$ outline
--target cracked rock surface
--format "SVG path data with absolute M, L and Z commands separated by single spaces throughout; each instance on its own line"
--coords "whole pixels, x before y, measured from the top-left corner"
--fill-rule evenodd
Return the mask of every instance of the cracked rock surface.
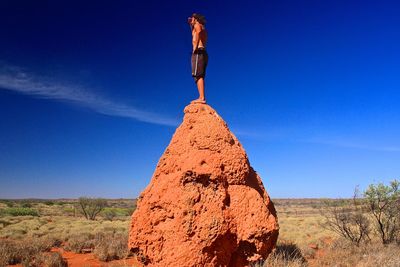
M 149 185 L 140 195 L 137 208 L 132 216 L 129 238 L 129 247 L 143 265 L 152 266 L 248 266 L 253 262 L 266 258 L 276 244 L 279 228 L 275 209 L 258 175 L 251 167 L 247 156 L 242 146 L 216 111 L 206 104 L 190 104 L 185 109 L 183 122 L 177 129 L 164 153 L 159 161 Z

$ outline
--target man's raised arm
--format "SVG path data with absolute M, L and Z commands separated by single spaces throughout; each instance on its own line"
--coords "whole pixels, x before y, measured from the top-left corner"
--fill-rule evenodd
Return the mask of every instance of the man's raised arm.
M 202 27 L 198 24 L 197 23 L 194 25 L 193 42 L 193 52 L 197 49 L 199 44 L 200 38 L 200 32 L 202 31 Z

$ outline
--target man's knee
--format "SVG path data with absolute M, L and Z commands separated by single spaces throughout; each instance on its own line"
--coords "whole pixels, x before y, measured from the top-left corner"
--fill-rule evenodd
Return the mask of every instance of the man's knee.
M 199 80 L 204 80 L 204 76 L 195 76 L 197 77 L 192 77 L 194 78 L 194 82 L 197 84 Z

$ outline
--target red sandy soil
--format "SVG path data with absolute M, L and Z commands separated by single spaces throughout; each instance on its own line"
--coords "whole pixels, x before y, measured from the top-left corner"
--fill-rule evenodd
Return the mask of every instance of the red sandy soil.
M 62 256 L 68 263 L 68 267 L 100 267 L 107 266 L 111 267 L 124 266 L 141 267 L 139 266 L 143 266 L 133 258 L 129 256 L 127 259 L 110 261 L 108 262 L 103 262 L 95 258 L 94 254 L 92 253 L 79 254 L 63 250 L 62 248 L 53 248 L 50 252 L 60 252 Z M 16 265 L 9 265 L 15 267 L 22 267 L 22 264 Z
M 53 248 L 50 252 L 57 252 L 61 253 L 62 257 L 67 260 L 69 267 L 112 267 L 125 266 L 140 267 L 144 266 L 137 261 L 137 260 L 132 257 L 128 257 L 127 259 L 110 261 L 111 262 L 103 262 L 95 258 L 94 254 L 90 253 L 80 254 L 67 251 L 61 248 Z M 310 248 L 315 249 L 315 253 L 314 258 L 307 258 L 308 263 L 310 267 L 317 267 L 315 264 L 317 258 L 323 257 L 325 253 L 325 249 L 321 248 L 314 244 L 309 244 Z M 330 238 L 325 238 L 322 242 L 327 245 L 331 244 L 333 240 Z M 19 264 L 17 265 L 9 265 L 15 267 L 23 267 Z
M 320 248 L 314 244 L 310 244 L 309 247 L 315 250 L 315 254 L 313 258 L 307 258 L 308 266 L 313 267 L 318 267 L 316 264 L 318 258 L 320 258 L 324 257 L 326 253 L 326 249 L 322 248 Z M 322 242 L 325 245 L 323 246 L 328 246 L 332 244 L 333 240 L 332 238 L 328 237 L 327 237 L 323 239 Z
M 64 249 L 57 248 L 53 248 L 52 251 L 56 252 L 56 251 L 60 252 L 63 258 L 67 260 L 68 264 L 69 267 L 77 267 L 88 266 L 92 267 L 113 266 L 140 266 L 140 264 L 133 258 L 129 258 L 121 260 L 116 260 L 108 262 L 103 262 L 95 258 L 94 253 L 79 254 L 67 251 L 62 250 Z

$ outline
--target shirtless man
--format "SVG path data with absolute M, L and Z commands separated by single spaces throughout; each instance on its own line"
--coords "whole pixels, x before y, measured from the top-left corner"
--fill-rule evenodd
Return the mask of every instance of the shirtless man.
M 191 59 L 192 75 L 197 85 L 198 90 L 199 94 L 199 98 L 191 102 L 198 103 L 206 103 L 205 98 L 205 85 L 204 81 L 208 59 L 208 55 L 206 51 L 207 33 L 205 26 L 206 21 L 203 15 L 194 13 L 191 17 L 188 18 L 188 22 L 190 25 L 192 32 L 192 43 L 193 47 Z

